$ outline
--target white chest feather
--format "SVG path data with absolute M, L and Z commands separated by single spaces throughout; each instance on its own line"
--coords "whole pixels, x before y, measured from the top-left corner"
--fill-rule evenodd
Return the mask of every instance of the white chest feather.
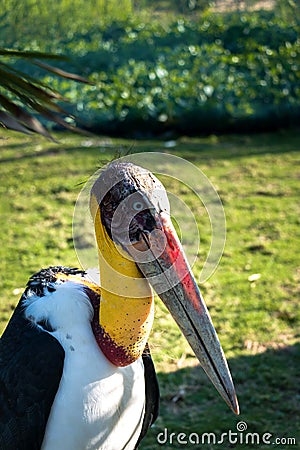
M 144 396 L 140 394 L 145 392 L 143 364 L 139 361 L 125 368 L 117 368 L 107 361 L 98 348 L 92 335 L 79 343 L 69 337 L 64 342 L 69 348 L 65 348 L 66 355 L 62 379 L 49 418 L 42 450 L 94 450 L 103 449 L 108 450 L 133 449 L 141 430 L 144 410 Z
M 138 360 L 129 366 L 121 368 L 113 365 L 104 357 L 95 340 L 90 324 L 89 305 L 80 298 L 81 308 L 86 308 L 86 314 L 75 315 L 66 325 L 65 317 L 66 311 L 60 311 L 60 315 L 55 312 L 55 321 L 51 319 L 52 311 L 47 311 L 47 316 L 56 330 L 50 333 L 61 343 L 65 351 L 65 357 L 63 373 L 59 387 L 49 417 L 41 450 L 133 450 L 141 430 L 143 420 L 145 401 L 144 369 L 142 361 Z M 39 309 L 40 302 L 36 302 L 32 299 L 27 302 L 26 314 L 37 322 L 43 318 L 47 304 L 47 299 L 43 300 L 43 315 Z M 74 294 L 82 294 L 75 288 L 72 297 L 72 302 L 65 306 L 71 307 L 74 302 Z M 59 308 L 64 301 L 60 299 Z M 70 320 L 70 309 L 67 316 Z M 52 306 L 54 299 L 52 295 Z

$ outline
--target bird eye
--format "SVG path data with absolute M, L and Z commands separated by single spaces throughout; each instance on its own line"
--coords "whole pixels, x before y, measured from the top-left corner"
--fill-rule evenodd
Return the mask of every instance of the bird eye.
M 143 203 L 138 201 L 136 202 L 134 202 L 133 205 L 133 209 L 136 211 L 141 211 L 144 207 Z

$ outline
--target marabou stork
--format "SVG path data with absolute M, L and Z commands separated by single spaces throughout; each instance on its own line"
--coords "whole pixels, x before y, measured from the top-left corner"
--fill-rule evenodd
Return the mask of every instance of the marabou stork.
M 170 219 L 167 195 L 160 181 L 146 170 L 131 163 L 112 162 L 100 175 L 91 189 L 90 208 L 93 217 L 99 256 L 101 287 L 90 281 L 84 271 L 62 267 L 52 267 L 42 270 L 31 277 L 0 341 L 0 450 L 72 450 L 103 449 L 108 450 L 135 449 L 157 416 L 159 396 L 157 381 L 147 342 L 153 319 L 153 287 L 172 314 L 208 376 L 231 409 L 238 414 L 238 403 L 227 363 L 209 315 Z

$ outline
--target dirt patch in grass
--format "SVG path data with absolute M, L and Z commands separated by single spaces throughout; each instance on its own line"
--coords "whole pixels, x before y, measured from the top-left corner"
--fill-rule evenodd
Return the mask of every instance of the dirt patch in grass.
M 228 0 L 222 0 L 220 1 L 215 1 L 212 9 L 217 12 L 238 11 L 249 11 L 268 10 L 272 10 L 275 5 L 275 1 L 273 0 L 246 1 Z

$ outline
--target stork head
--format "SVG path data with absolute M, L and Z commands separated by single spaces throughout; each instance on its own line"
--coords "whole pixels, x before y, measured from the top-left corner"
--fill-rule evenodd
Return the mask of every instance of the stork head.
M 160 181 L 149 171 L 130 163 L 115 161 L 103 170 L 92 187 L 90 205 L 95 227 L 96 236 L 99 252 L 101 295 L 99 330 L 101 334 L 101 348 L 111 362 L 117 365 L 125 365 L 131 363 L 141 355 L 149 335 L 152 324 L 153 314 L 152 287 L 165 304 L 192 348 L 204 370 L 226 402 L 235 413 L 239 411 L 237 399 L 228 366 L 218 338 L 205 304 L 170 218 L 170 209 L 166 192 Z

